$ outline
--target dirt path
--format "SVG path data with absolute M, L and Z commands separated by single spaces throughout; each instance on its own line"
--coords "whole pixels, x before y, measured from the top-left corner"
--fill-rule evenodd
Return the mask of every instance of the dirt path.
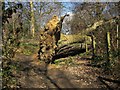
M 44 63 L 37 60 L 36 55 L 31 56 L 27 56 L 20 54 L 22 55 L 17 56 L 17 61 L 18 59 L 20 67 L 19 70 L 20 70 L 17 76 L 18 76 L 18 84 L 20 87 L 27 88 L 98 88 L 105 87 L 97 78 L 97 77 L 100 73 L 100 70 L 98 68 L 87 66 L 85 65 L 91 60 L 82 59 L 79 57 L 75 57 L 74 59 L 74 63 L 70 65 L 62 64 L 64 65 L 61 65 L 51 64 L 47 66 L 46 67 Z

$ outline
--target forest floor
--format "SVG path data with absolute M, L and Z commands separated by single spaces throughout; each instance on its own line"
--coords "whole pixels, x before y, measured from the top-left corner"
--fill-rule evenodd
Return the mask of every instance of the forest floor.
M 17 72 L 15 76 L 17 79 L 17 84 L 19 87 L 26 88 L 59 88 L 57 89 L 64 88 L 100 88 L 106 88 L 106 85 L 101 82 L 98 78 L 98 76 L 103 76 L 103 71 L 101 68 L 89 66 L 88 64 L 90 64 L 91 60 L 90 61 L 91 56 L 87 57 L 84 58 L 78 55 L 74 56 L 71 57 L 71 56 L 64 58 L 58 59 L 56 63 L 54 64 L 50 64 L 46 66 L 47 65 L 43 62 L 38 60 L 37 57 L 37 51 L 30 55 L 26 55 L 22 53 L 17 53 L 15 59 L 19 66 L 19 70 Z M 108 81 L 107 83 L 112 86 L 114 84 L 110 84 Z M 109 77 L 109 75 L 105 75 L 108 77 Z M 115 84 L 114 87 L 117 87 Z
M 47 67 L 44 62 L 40 62 L 38 59 L 33 56 L 30 56 L 20 55 L 16 57 L 19 62 L 20 67 L 20 71 L 17 76 L 18 76 L 19 85 L 24 88 L 58 88 L 97 88 L 104 87 L 101 82 L 97 79 L 97 76 L 100 75 L 101 71 L 99 68 L 92 67 L 86 65 L 88 64 L 90 60 L 79 58 L 81 57 L 74 57 L 74 59 L 72 58 L 74 61 L 69 62 L 69 64 L 62 62 L 56 65 L 57 64 L 49 64 Z M 68 58 L 63 58 L 66 59 Z

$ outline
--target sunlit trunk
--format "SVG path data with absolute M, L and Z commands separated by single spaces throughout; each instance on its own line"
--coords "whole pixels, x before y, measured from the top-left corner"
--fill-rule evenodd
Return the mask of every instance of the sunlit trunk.
M 110 37 L 110 32 L 108 31 L 106 36 L 107 38 L 107 65 L 110 66 L 111 56 L 110 52 L 111 50 Z
M 35 24 L 34 26 L 35 22 L 34 11 L 33 4 L 33 3 L 34 2 L 30 1 L 31 14 L 31 27 L 30 25 L 31 29 L 32 35 L 34 38 L 35 30 Z

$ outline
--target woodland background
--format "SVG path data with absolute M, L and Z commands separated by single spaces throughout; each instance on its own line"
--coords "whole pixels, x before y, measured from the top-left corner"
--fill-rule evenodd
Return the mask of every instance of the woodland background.
M 0 13 L 0 15 L 2 19 L 2 39 L 0 45 L 2 48 L 0 48 L 2 62 L 2 69 L 0 74 L 2 76 L 2 88 L 20 88 L 20 87 L 29 88 L 32 87 L 32 88 L 52 88 L 55 87 L 56 88 L 69 88 L 69 85 L 62 86 L 61 84 L 62 81 L 54 81 L 55 80 L 55 77 L 51 79 L 49 73 L 60 73 L 60 71 L 58 70 L 58 67 L 60 70 L 66 70 L 64 68 L 68 67 L 70 70 L 71 73 L 74 73 L 74 74 L 71 74 L 66 71 L 61 71 L 65 73 L 66 75 L 70 75 L 75 77 L 76 74 L 76 77 L 79 75 L 74 73 L 75 70 L 76 72 L 84 72 L 84 73 L 80 74 L 82 76 L 77 78 L 77 80 L 79 81 L 78 84 L 76 80 L 74 84 L 81 87 L 77 87 L 78 88 L 85 88 L 88 87 L 88 88 L 101 88 L 101 87 L 111 89 L 111 88 L 120 88 L 118 87 L 120 83 L 120 35 L 119 27 L 120 27 L 120 2 L 95 2 L 94 4 L 93 2 L 86 3 L 86 2 L 77 2 L 76 4 L 75 2 L 32 2 L 31 0 L 30 2 L 7 2 L 6 0 L 5 2 L 0 2 L 2 6 L 2 13 Z M 56 59 L 54 64 L 50 64 L 50 66 L 47 68 L 50 69 L 51 71 L 49 72 L 49 70 L 45 71 L 44 70 L 40 71 L 42 68 L 46 66 L 37 58 L 37 53 L 39 49 L 39 34 L 41 32 L 41 29 L 43 28 L 47 21 L 54 15 L 57 15 L 60 18 L 63 15 L 67 14 L 70 14 L 69 17 L 66 17 L 66 18 L 63 23 L 62 31 L 61 31 L 61 38 L 59 43 L 60 46 L 66 45 L 66 47 L 62 48 L 60 47 L 60 49 L 62 49 L 62 51 L 59 52 L 62 53 L 60 56 L 64 56 L 64 57 L 60 57 Z M 37 74 L 37 73 L 43 73 L 44 72 L 43 76 L 46 76 L 47 79 L 49 79 L 49 81 L 45 80 L 47 83 L 50 83 L 51 82 L 53 85 L 47 86 L 48 84 L 43 85 L 43 83 L 41 79 L 38 78 L 42 77 L 42 74 Z M 97 82 L 97 86 L 94 87 L 95 83 L 88 84 L 90 82 L 94 81 L 95 78 L 98 78 L 99 80 L 96 80 L 102 82 L 102 85 Z M 90 71 L 92 76 L 94 77 L 89 80 L 90 77 L 88 72 L 83 71 L 86 70 L 86 67 L 88 71 Z M 74 80 L 74 78 L 71 78 L 72 77 L 66 76 L 67 78 L 70 78 L 68 80 Z M 83 81 L 80 81 L 81 80 L 80 78 L 89 77 L 89 78 L 86 79 L 83 79 Z M 33 87 L 31 85 L 29 82 L 33 82 Z M 46 72 L 49 72 L 48 75 L 46 75 Z M 94 74 L 97 73 L 97 76 L 94 76 Z M 23 77 L 28 78 L 28 79 L 23 79 Z M 31 76 L 27 74 L 32 74 L 33 76 Z M 64 54 L 69 54 L 64 56 Z M 34 65 L 32 65 L 33 63 L 36 63 Z M 51 70 L 51 68 L 56 70 Z M 36 77 L 33 75 L 35 73 Z M 33 70 L 33 74 L 32 74 L 32 70 Z M 34 78 L 34 79 L 30 79 L 30 78 Z M 32 64 L 31 64 L 31 61 L 32 61 Z M 82 66 L 82 65 L 85 65 L 85 66 Z M 80 68 L 77 68 L 77 67 L 80 67 Z M 91 70 L 94 70 L 94 71 L 91 71 Z M 85 76 L 85 75 L 88 75 L 88 76 Z M 40 81 L 37 81 L 37 79 Z M 74 67 L 74 69 L 72 69 Z

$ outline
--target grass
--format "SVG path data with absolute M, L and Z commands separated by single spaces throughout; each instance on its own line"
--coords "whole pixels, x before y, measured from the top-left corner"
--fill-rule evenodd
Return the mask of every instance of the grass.
M 73 57 L 69 56 L 70 57 L 58 59 L 54 61 L 56 65 L 69 65 L 73 64 L 73 59 L 74 61 Z
M 22 48 L 22 53 L 26 55 L 31 55 L 35 52 L 37 52 L 35 51 L 39 48 L 38 45 L 30 43 L 30 42 L 26 43 L 22 43 L 20 44 L 20 48 Z

